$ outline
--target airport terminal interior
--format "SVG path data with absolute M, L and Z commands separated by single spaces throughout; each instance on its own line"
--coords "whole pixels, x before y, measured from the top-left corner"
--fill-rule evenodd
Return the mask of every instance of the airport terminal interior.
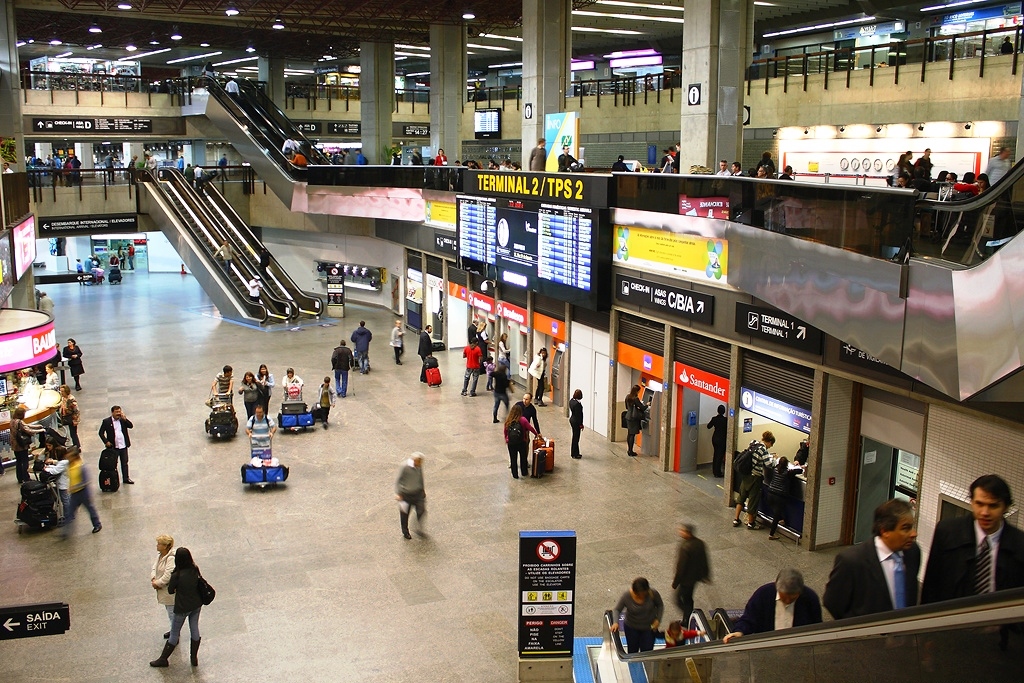
M 1020 127 L 1024 14 L 1020 3 L 839 0 L 562 0 L 323 3 L 136 0 L 52 4 L 0 0 L 0 478 L 0 619 L 0 677 L 5 681 L 239 680 L 494 681 L 1012 681 L 1024 646 L 1024 564 L 1007 570 L 1024 523 L 1017 502 L 1006 504 L 998 578 L 931 604 L 879 610 L 727 640 L 752 592 L 794 568 L 820 597 L 843 558 L 879 540 L 875 512 L 890 500 L 914 526 L 922 556 L 917 581 L 944 530 L 978 512 L 970 483 L 992 473 L 1024 496 L 1022 306 L 1024 131 Z M 16 481 L 14 420 L 70 434 L 59 418 L 56 373 L 79 401 L 81 452 L 101 527 L 80 507 L 75 524 L 58 529 L 57 483 Z M 711 578 L 698 586 L 686 644 L 629 654 L 609 612 L 639 576 L 665 600 L 661 628 L 684 617 L 673 589 L 682 523 L 707 544 Z M 547 381 L 535 399 L 547 475 L 514 477 L 486 375 L 472 396 L 466 354 L 473 337 L 507 360 L 513 402 Z M 156 668 L 169 620 L 149 581 L 160 534 L 189 549 L 217 598 L 201 610 L 198 666 L 189 665 L 188 623 L 166 669 Z M 369 372 L 353 370 L 326 423 L 283 399 L 287 369 L 304 381 L 300 403 L 316 404 L 340 340 L 353 347 L 361 320 L 372 333 Z M 267 453 L 247 437 L 242 395 L 228 407 L 212 393 L 222 366 L 232 365 L 235 389 L 264 363 L 276 380 L 267 415 L 279 428 Z M 117 405 L 131 421 L 130 480 L 102 491 L 100 424 Z M 787 484 L 740 514 L 735 499 L 759 477 L 735 465 L 758 438 Z M 403 534 L 395 483 L 414 454 L 421 454 L 427 514 Z M 894 577 L 905 556 L 879 557 L 877 581 L 890 608 L 905 600 Z M 421 343 L 436 357 L 441 386 L 421 381 Z M 582 409 L 581 459 L 570 458 L 571 413 Z M 404 332 L 404 353 L 396 363 L 393 330 Z M 48 378 L 43 366 L 64 349 L 64 360 Z M 66 347 L 70 338 L 81 351 L 82 375 Z M 887 661 L 895 678 L 878 678 L 876 662 Z

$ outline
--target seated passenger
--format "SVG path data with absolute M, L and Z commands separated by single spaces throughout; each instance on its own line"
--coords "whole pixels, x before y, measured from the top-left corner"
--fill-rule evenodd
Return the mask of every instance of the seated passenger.
M 747 635 L 819 623 L 823 622 L 821 604 L 817 594 L 809 588 L 805 587 L 802 574 L 797 569 L 787 568 L 779 573 L 775 582 L 766 584 L 757 589 L 748 601 L 742 615 L 734 624 L 735 630 L 724 637 L 723 642 L 727 643 L 736 638 Z

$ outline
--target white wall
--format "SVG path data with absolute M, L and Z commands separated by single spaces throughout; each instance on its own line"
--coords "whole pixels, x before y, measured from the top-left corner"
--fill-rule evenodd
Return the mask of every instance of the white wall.
M 405 278 L 405 249 L 400 245 L 370 237 L 310 232 L 302 232 L 263 228 L 263 241 L 269 250 L 302 289 L 315 293 L 325 294 L 325 284 L 317 280 L 316 261 L 320 260 L 386 267 L 390 276 L 380 292 L 351 288 L 345 288 L 346 301 L 369 304 L 390 310 L 392 306 L 390 279 L 392 273 Z
M 820 470 L 818 478 L 819 483 L 815 542 L 818 546 L 839 541 L 842 528 L 846 469 L 847 469 L 849 428 L 852 409 L 853 382 L 834 376 L 828 376 L 826 410 L 821 448 Z M 830 478 L 834 478 L 834 485 L 828 485 Z
M 146 232 L 149 272 L 180 272 L 182 261 L 179 255 L 166 237 L 162 232 Z
M 566 401 L 577 388 L 583 392 L 584 426 L 603 436 L 607 436 L 608 385 L 607 372 L 598 377 L 595 371 L 599 358 L 603 360 L 603 364 L 606 369 L 610 334 L 572 321 L 570 331 L 571 346 L 570 361 L 570 386 L 566 388 Z

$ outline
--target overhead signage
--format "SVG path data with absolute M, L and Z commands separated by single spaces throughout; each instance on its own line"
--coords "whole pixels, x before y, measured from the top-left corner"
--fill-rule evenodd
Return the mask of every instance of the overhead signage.
M 740 406 L 746 410 L 779 423 L 809 434 L 811 425 L 811 415 L 808 409 L 793 405 L 760 393 L 746 387 L 741 387 Z
M 617 341 L 616 350 L 616 360 L 621 364 L 658 378 L 664 377 L 664 357 L 639 348 Z
M 32 128 L 35 133 L 108 133 L 112 132 L 133 133 L 153 133 L 153 120 L 148 118 L 81 118 L 67 117 L 65 118 L 33 118 Z
M 316 75 L 324 75 L 329 74 L 338 73 L 340 69 L 339 65 L 337 63 L 332 65 L 326 65 L 315 66 L 314 71 Z
M 572 657 L 574 638 L 574 614 L 577 540 L 575 531 L 521 531 L 520 535 L 519 554 L 519 583 L 518 648 L 520 657 Z
M 20 279 L 31 267 L 36 255 L 36 240 L 35 219 L 34 215 L 30 215 L 12 227 L 11 232 L 14 256 L 15 278 Z
M 674 362 L 674 376 L 676 384 L 684 388 L 692 389 L 723 402 L 728 402 L 730 390 L 730 380 L 682 363 Z
M 299 131 L 305 135 L 320 135 L 322 131 L 322 123 L 317 121 L 294 121 L 293 123 Z
M 834 40 L 838 41 L 845 40 L 849 40 L 874 36 L 887 36 L 893 34 L 903 33 L 906 29 L 905 21 L 900 21 L 889 22 L 842 28 L 834 30 Z
M 46 603 L 11 607 L 0 608 L 0 640 L 5 640 L 63 634 L 70 628 L 70 614 L 69 605 L 65 603 Z
M 753 306 L 737 302 L 736 307 L 735 329 L 738 334 L 751 336 L 753 338 L 772 342 L 799 350 L 817 354 L 821 353 L 823 335 L 820 330 L 797 318 L 781 311 Z
M 843 363 L 892 375 L 904 376 L 899 370 L 887 364 L 883 361 L 848 343 L 840 343 L 840 350 L 839 361 Z
M 1014 3 L 1006 5 L 982 8 L 975 10 L 970 10 L 944 15 L 940 17 L 935 17 L 931 20 L 933 25 L 940 24 L 944 25 L 953 24 L 957 24 L 993 18 L 1010 17 L 1021 15 L 1022 9 L 1022 3 Z
M 328 133 L 334 135 L 361 135 L 361 122 L 328 122 Z
M 408 125 L 403 125 L 402 130 L 404 136 L 413 137 L 429 137 L 430 133 L 430 129 L 429 125 L 419 124 L 412 124 Z
M 493 313 L 495 308 L 495 302 L 494 298 L 474 292 L 469 292 L 469 303 L 471 307 L 479 309 L 488 313 Z
M 38 219 L 40 237 L 44 238 L 49 236 L 84 235 L 129 232 L 138 232 L 138 214 L 124 214 L 93 215 L 81 216 L 62 216 L 42 217 Z
M 611 176 L 592 174 L 549 173 L 542 175 L 528 172 L 467 170 L 464 171 L 464 187 L 467 194 L 476 194 L 524 199 L 540 199 L 563 203 L 571 203 L 596 208 L 607 207 Z
M 448 294 L 450 297 L 459 299 L 463 301 L 468 301 L 467 288 L 454 282 L 449 281 L 448 286 Z
M 613 262 L 624 267 L 648 272 L 652 271 L 685 277 L 694 281 L 726 284 L 728 280 L 728 240 L 702 237 L 698 235 L 676 233 L 665 230 L 616 225 Z
M 696 321 L 710 325 L 714 323 L 714 296 L 670 286 L 638 278 L 616 275 L 615 298 L 622 302 L 656 309 L 664 314 Z
M 24 311 L 20 309 L 5 309 L 4 316 L 11 318 L 10 323 L 20 325 L 22 329 L 0 335 L 0 373 L 12 372 L 50 361 L 53 356 L 57 345 L 52 317 L 35 311 Z
M 684 194 L 679 194 L 679 214 L 683 215 L 728 220 L 730 216 L 730 201 L 728 197 L 688 197 Z
M 566 326 L 564 322 L 541 313 L 535 312 L 533 316 L 533 328 L 538 332 L 549 336 L 558 341 L 566 341 Z
M 495 310 L 497 316 L 516 323 L 520 325 L 526 325 L 528 317 L 528 310 L 506 302 L 498 301 Z
M 457 234 L 445 231 L 434 230 L 434 242 L 436 251 L 447 255 L 456 256 L 458 252 L 457 249 L 458 245 Z

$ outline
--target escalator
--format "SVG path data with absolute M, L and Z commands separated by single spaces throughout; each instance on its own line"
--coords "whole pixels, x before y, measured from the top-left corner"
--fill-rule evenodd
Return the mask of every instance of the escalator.
M 148 214 L 169 240 L 223 317 L 228 319 L 261 324 L 287 321 L 293 317 L 292 304 L 275 296 L 273 292 L 262 292 L 260 304 L 250 301 L 246 284 L 259 271 L 240 252 L 234 260 L 229 274 L 213 254 L 228 237 L 221 225 L 210 216 L 209 209 L 197 193 L 176 170 L 162 169 L 159 179 L 149 172 L 137 173 L 139 213 Z
M 220 225 L 221 235 L 230 241 L 235 250 L 236 258 L 247 260 L 249 270 L 255 270 L 260 273 L 265 292 L 279 300 L 287 302 L 293 319 L 303 316 L 319 319 L 323 312 L 323 302 L 320 297 L 303 291 L 288 274 L 274 256 L 270 254 L 270 261 L 265 273 L 259 272 L 260 253 L 264 246 L 223 195 L 215 188 L 213 183 L 209 183 L 204 192 L 196 194 L 206 205 L 210 217 Z M 170 171 L 172 176 L 177 171 Z M 162 174 L 169 173 L 165 170 Z
M 999 683 L 1020 680 L 1020 664 L 1024 659 L 1024 636 L 1020 631 L 1020 622 L 1024 621 L 1024 589 L 1016 589 L 880 614 L 747 636 L 723 644 L 718 636 L 714 640 L 636 654 L 625 654 L 620 636 L 611 632 L 612 611 L 605 613 L 602 645 L 595 667 L 595 680 L 606 683 L 647 681 L 651 683 L 690 681 L 697 683 L 721 683 L 745 681 L 799 681 L 807 683 L 856 683 L 897 681 L 901 683 Z
M 299 143 L 310 164 L 326 164 L 330 163 L 297 128 L 254 84 L 239 78 L 240 93 L 237 98 L 233 97 L 214 79 L 204 78 L 203 82 L 209 94 L 206 106 L 206 115 L 227 138 L 232 145 L 285 204 L 288 208 L 304 206 L 306 169 L 293 165 L 282 151 L 283 142 L 290 138 Z M 300 199 L 296 204 L 296 192 Z

